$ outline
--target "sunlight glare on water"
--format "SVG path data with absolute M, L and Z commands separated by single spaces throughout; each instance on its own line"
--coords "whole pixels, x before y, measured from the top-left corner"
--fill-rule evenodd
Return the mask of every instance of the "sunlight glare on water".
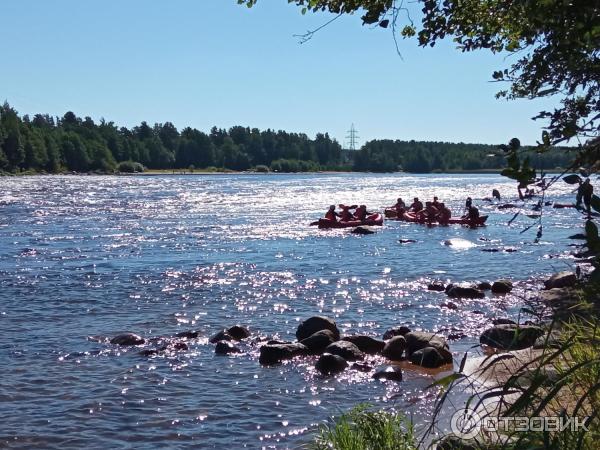
M 0 360 L 4 369 L 0 386 L 1 445 L 16 448 L 74 448 L 239 447 L 294 448 L 308 441 L 316 423 L 364 401 L 412 412 L 417 420 L 430 415 L 435 392 L 423 390 L 437 375 L 407 366 L 402 383 L 374 381 L 368 373 L 350 369 L 333 379 L 316 374 L 313 356 L 267 368 L 258 364 L 259 344 L 270 338 L 292 340 L 300 320 L 319 313 L 335 319 L 343 334 L 362 333 L 380 337 L 387 328 L 400 325 L 457 336 L 450 344 L 456 358 L 476 344 L 480 333 L 496 317 L 516 317 L 524 296 L 537 287 L 537 278 L 573 265 L 566 239 L 582 222 L 575 211 L 546 209 L 542 242 L 533 243 L 536 229 L 520 234 L 531 223 L 533 200 L 524 205 L 516 200 L 515 184 L 496 175 L 386 175 L 340 174 L 272 175 L 118 176 L 47 176 L 0 178 Z M 344 230 L 321 231 L 307 224 L 323 215 L 329 204 L 366 204 L 370 210 L 382 210 L 397 198 L 430 200 L 435 194 L 459 216 L 468 194 L 489 217 L 487 227 L 475 230 L 458 226 L 430 227 L 388 220 L 375 235 L 359 236 Z M 448 308 L 445 294 L 426 290 L 432 280 L 460 282 L 492 281 L 503 277 L 515 280 L 514 294 L 470 300 L 453 299 L 455 308 Z M 254 337 L 240 345 L 243 353 L 230 357 L 216 356 L 208 338 L 219 330 L 238 323 L 250 327 Z M 143 356 L 139 351 L 170 344 L 176 333 L 198 329 L 199 337 L 186 339 L 187 348 Z M 150 342 L 140 348 L 115 347 L 107 341 L 121 332 L 135 332 Z M 483 199 L 495 188 L 520 207 L 501 210 Z M 549 200 L 571 201 L 568 185 L 557 185 Z M 379 356 L 367 358 L 375 366 L 385 363 Z M 507 225 L 521 206 L 524 213 Z

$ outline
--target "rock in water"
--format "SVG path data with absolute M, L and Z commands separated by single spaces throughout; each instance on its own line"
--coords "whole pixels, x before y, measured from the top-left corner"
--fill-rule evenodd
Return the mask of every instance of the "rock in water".
M 251 334 L 249 330 L 245 327 L 239 325 L 235 325 L 226 330 L 226 333 L 230 336 L 235 340 L 240 341 L 250 336 Z
M 193 339 L 197 338 L 200 334 L 200 332 L 198 331 L 183 331 L 185 332 L 180 332 L 175 335 L 176 337 L 189 339 Z
M 227 330 L 222 330 L 212 336 L 209 340 L 209 342 L 215 344 L 220 341 L 229 341 L 234 340 L 232 336 L 227 333 Z
M 309 353 L 314 354 L 319 354 L 323 352 L 329 345 L 336 341 L 334 334 L 329 330 L 321 330 L 306 338 L 299 342 L 306 346 Z
M 404 336 L 393 336 L 390 340 L 386 342 L 385 346 L 382 351 L 382 355 L 391 360 L 401 360 L 403 356 L 404 351 L 406 347 L 406 340 Z
M 395 327 L 386 331 L 383 336 L 383 339 L 386 340 L 390 339 L 395 336 L 403 336 L 410 332 L 411 330 L 406 326 L 398 326 L 400 327 Z
M 408 356 L 421 349 L 428 347 L 432 347 L 442 351 L 449 352 L 449 347 L 445 338 L 444 337 L 433 333 L 423 332 L 415 332 L 417 331 L 406 334 L 405 336 L 406 342 L 406 352 Z
M 543 330 L 539 327 L 526 325 L 502 324 L 493 327 L 484 331 L 480 337 L 480 344 L 505 350 L 518 350 L 533 346 L 538 338 L 543 334 Z
M 445 285 L 441 282 L 434 282 L 428 285 L 428 290 L 432 291 L 436 291 L 441 292 L 445 291 Z
M 364 354 L 356 345 L 348 341 L 342 340 L 333 343 L 328 346 L 325 350 L 325 352 L 330 354 L 339 356 L 343 358 L 347 361 L 355 361 L 364 359 Z
M 388 366 L 384 366 L 377 369 L 373 375 L 373 379 L 384 380 L 402 381 L 402 373 L 401 368 L 389 365 Z
M 433 347 L 426 347 L 412 353 L 409 360 L 414 364 L 429 368 L 437 368 L 446 364 L 452 363 L 452 355 L 447 351 L 441 351 Z
M 505 294 L 511 292 L 513 287 L 512 282 L 509 280 L 498 280 L 493 283 L 491 289 L 492 293 L 499 294 Z
M 454 298 L 485 298 L 485 293 L 477 288 L 471 287 L 466 287 L 454 285 L 446 292 L 449 297 Z
M 567 271 L 563 271 L 553 275 L 547 280 L 544 283 L 546 289 L 560 288 L 571 287 L 576 284 L 577 280 L 576 274 L 572 272 Z
M 284 360 L 288 360 L 300 355 L 307 354 L 308 350 L 303 344 L 297 343 L 291 343 L 287 344 L 281 344 L 265 345 L 260 347 L 260 355 L 259 360 L 260 364 L 267 365 L 280 363 Z
M 133 333 L 125 333 L 116 336 L 110 340 L 111 345 L 112 344 L 123 346 L 132 346 L 144 344 L 145 340 L 140 336 Z
M 215 350 L 215 354 L 222 355 L 224 355 L 236 353 L 240 353 L 242 351 L 230 342 L 228 341 L 220 341 L 216 343 Z
M 319 331 L 324 330 L 329 330 L 333 333 L 335 340 L 339 340 L 340 334 L 335 322 L 328 318 L 321 316 L 314 316 L 307 319 L 300 324 L 297 329 L 296 333 L 296 337 L 299 342 L 306 338 Z
M 346 336 L 341 340 L 350 342 L 357 346 L 362 352 L 369 354 L 376 354 L 381 352 L 385 346 L 385 342 L 371 337 L 366 335 L 353 335 L 351 336 Z
M 372 229 L 362 226 L 360 226 L 355 228 L 351 231 L 353 234 L 366 235 L 375 234 L 375 231 L 371 230 Z
M 321 373 L 325 375 L 333 375 L 343 371 L 348 365 L 345 359 L 340 356 L 326 353 L 321 355 L 315 366 L 316 369 Z

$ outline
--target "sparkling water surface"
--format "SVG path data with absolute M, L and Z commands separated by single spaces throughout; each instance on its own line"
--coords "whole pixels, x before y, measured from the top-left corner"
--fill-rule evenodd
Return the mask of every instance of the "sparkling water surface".
M 544 233 L 539 243 L 534 243 L 536 228 L 519 233 L 533 221 L 535 198 L 527 203 L 516 201 L 515 183 L 496 175 L 403 175 L 329 174 L 267 175 L 112 176 L 45 176 L 0 178 L 0 418 L 0 448 L 298 448 L 309 440 L 316 424 L 361 402 L 394 407 L 412 416 L 416 423 L 430 416 L 435 392 L 422 390 L 441 374 L 408 368 L 402 383 L 373 381 L 368 374 L 349 369 L 335 379 L 316 375 L 312 357 L 267 368 L 258 364 L 259 340 L 275 337 L 292 341 L 299 321 L 317 313 L 335 318 L 343 334 L 358 332 L 380 337 L 387 328 L 407 323 L 412 328 L 466 336 L 450 343 L 456 359 L 477 344 L 480 332 L 496 317 L 516 318 L 524 300 L 541 276 L 573 266 L 566 237 L 580 230 L 581 220 L 573 209 L 544 209 Z M 322 231 L 308 225 L 334 203 L 364 203 L 373 211 L 394 203 L 397 197 L 429 199 L 435 194 L 459 215 L 467 195 L 472 196 L 483 214 L 489 214 L 488 227 L 473 230 L 461 226 L 435 227 L 388 221 L 374 235 L 360 236 L 345 230 Z M 501 278 L 513 279 L 517 287 L 510 296 L 489 296 L 480 300 L 454 300 L 457 310 L 441 306 L 449 299 L 442 293 L 426 291 L 430 280 L 462 282 L 491 281 Z M 141 348 L 119 348 L 106 341 L 120 332 L 135 332 L 148 339 L 168 337 L 185 330 L 200 330 L 201 337 L 186 341 L 190 349 L 147 357 L 139 354 Z M 216 356 L 208 338 L 220 329 L 239 323 L 251 328 L 254 338 L 241 346 L 244 353 L 234 356 Z M 495 188 L 520 208 L 500 210 L 483 200 Z M 573 201 L 569 186 L 559 182 L 545 200 Z M 520 209 L 522 213 L 509 226 L 508 222 Z M 413 239 L 418 242 L 401 244 L 399 239 Z

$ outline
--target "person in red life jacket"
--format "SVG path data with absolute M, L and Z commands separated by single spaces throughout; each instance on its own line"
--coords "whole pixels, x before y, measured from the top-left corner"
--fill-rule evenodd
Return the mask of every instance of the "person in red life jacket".
M 444 225 L 448 224 L 449 221 L 451 217 L 451 211 L 446 207 L 444 203 L 440 203 L 439 205 L 440 205 L 438 209 L 439 210 L 438 214 L 437 219 L 439 223 Z
M 398 198 L 396 203 L 392 208 L 396 210 L 397 214 L 398 217 L 402 215 L 406 210 L 406 206 L 404 200 L 403 202 L 402 198 Z
M 325 215 L 325 218 L 330 221 L 335 223 L 336 221 L 337 223 L 337 218 L 339 215 L 335 210 L 335 205 L 331 205 Z
M 441 203 L 439 201 L 437 196 L 434 196 L 433 199 L 432 205 L 437 209 L 439 210 L 440 208 Z
M 424 221 L 428 222 L 432 222 L 436 220 L 439 213 L 439 209 L 433 205 L 433 202 L 426 202 L 425 208 L 417 212 L 416 215 L 418 219 Z
M 354 215 L 349 211 L 357 206 L 353 206 L 339 205 L 342 210 L 340 214 L 339 213 L 340 220 L 345 222 L 350 221 L 354 219 Z
M 413 202 L 409 208 L 409 211 L 416 213 L 423 210 L 423 205 L 421 201 L 419 201 L 418 197 L 415 197 Z
M 366 220 L 368 216 L 372 215 L 372 213 L 368 212 L 366 206 L 367 205 L 360 205 L 357 209 L 355 213 L 354 217 L 362 222 Z

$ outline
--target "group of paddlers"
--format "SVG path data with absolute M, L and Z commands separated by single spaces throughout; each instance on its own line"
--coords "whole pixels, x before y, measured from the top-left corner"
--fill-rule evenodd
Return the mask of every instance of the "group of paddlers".
M 396 211 L 397 218 L 401 218 L 407 215 L 410 218 L 425 222 L 432 222 L 447 223 L 452 216 L 450 209 L 444 203 L 439 201 L 438 197 L 434 196 L 432 201 L 426 202 L 424 206 L 417 196 L 413 199 L 413 203 L 408 208 L 402 198 L 398 198 L 396 204 L 389 208 Z M 471 197 L 467 197 L 465 204 L 465 210 L 461 218 L 468 220 L 475 220 L 479 218 L 479 211 L 472 203 Z
M 393 206 L 386 208 L 386 216 L 388 211 L 396 211 L 396 217 L 400 219 L 404 218 L 421 222 L 437 222 L 441 224 L 448 223 L 452 216 L 450 209 L 444 203 L 439 201 L 438 197 L 433 197 L 433 201 L 421 202 L 417 196 L 408 207 L 402 198 L 398 198 L 396 203 Z M 362 222 L 368 217 L 372 215 L 367 209 L 365 205 L 356 205 L 348 206 L 343 204 L 339 206 L 341 211 L 337 213 L 335 205 L 331 205 L 325 215 L 325 218 L 332 222 L 337 222 L 339 217 L 339 222 L 346 222 L 358 220 Z M 479 217 L 479 210 L 472 203 L 471 197 L 466 198 L 464 214 L 460 217 L 465 220 L 476 221 Z
M 349 206 L 341 204 L 339 206 L 341 210 L 340 212 L 336 212 L 336 205 L 331 205 L 325 215 L 325 218 L 333 222 L 337 222 L 338 217 L 342 222 L 347 222 L 356 220 L 363 221 L 369 216 L 373 214 L 369 212 L 364 204 L 359 206 L 355 205 Z M 350 210 L 355 210 L 354 213 Z

